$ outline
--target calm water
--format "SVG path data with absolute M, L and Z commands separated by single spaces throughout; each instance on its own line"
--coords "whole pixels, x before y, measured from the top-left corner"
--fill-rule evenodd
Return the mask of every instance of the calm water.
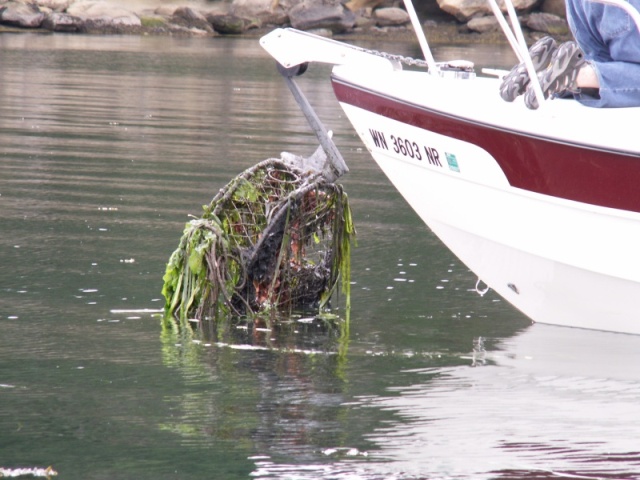
M 302 323 L 285 331 L 221 327 L 205 336 L 190 338 L 162 331 L 156 311 L 162 306 L 160 291 L 165 263 L 179 240 L 185 222 L 231 178 L 252 164 L 285 150 L 308 155 L 317 143 L 270 60 L 253 39 L 187 39 L 3 34 L 0 45 L 0 468 L 53 467 L 62 479 L 329 479 L 640 478 L 640 337 L 534 325 L 490 292 L 482 298 L 473 290 L 476 280 L 415 217 L 363 150 L 332 96 L 324 67 L 314 68 L 299 81 L 334 136 L 352 171 L 342 181 L 351 197 L 359 241 L 352 258 L 352 305 L 349 328 L 336 331 Z M 514 60 L 504 49 L 476 48 L 435 49 L 437 59 L 472 57 L 478 64 L 505 67 Z M 370 45 L 404 54 L 418 54 L 413 44 Z

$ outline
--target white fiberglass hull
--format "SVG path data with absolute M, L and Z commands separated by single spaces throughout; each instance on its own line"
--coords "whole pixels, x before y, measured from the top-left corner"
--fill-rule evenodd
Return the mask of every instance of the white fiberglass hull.
M 604 250 L 611 257 L 619 257 L 617 261 L 627 264 L 627 253 L 619 248 L 617 219 L 577 212 L 582 218 L 581 225 L 573 219 L 572 210 L 551 205 L 544 201 L 465 182 L 440 178 L 438 174 L 412 171 L 383 155 L 373 154 L 374 158 L 391 181 L 422 219 L 453 253 L 488 285 L 534 321 L 551 324 L 634 333 L 640 333 L 640 285 L 637 281 L 618 277 L 596 270 L 597 255 Z M 569 252 L 565 260 L 553 259 Z
M 511 186 L 500 165 L 488 152 L 471 143 L 437 133 L 361 107 L 342 101 L 341 106 L 377 163 L 409 204 L 450 250 L 488 285 L 535 322 L 638 334 L 640 330 L 640 243 L 640 213 L 561 198 Z M 403 91 L 402 86 L 395 83 L 396 89 Z

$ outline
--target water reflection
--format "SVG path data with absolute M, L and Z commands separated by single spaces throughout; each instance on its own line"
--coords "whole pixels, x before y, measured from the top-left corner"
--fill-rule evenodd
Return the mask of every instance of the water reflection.
M 640 358 L 640 341 L 638 337 L 534 325 L 525 332 L 499 344 L 499 349 L 488 354 L 495 366 L 472 368 L 423 369 L 424 382 L 399 390 L 396 398 L 373 399 L 369 404 L 378 408 L 389 408 L 412 421 L 380 430 L 372 438 L 383 449 L 379 455 L 393 459 L 393 463 L 408 472 L 447 471 L 451 477 L 476 478 L 481 474 L 486 478 L 554 478 L 573 475 L 591 478 L 634 478 L 640 470 L 640 448 L 628 439 L 638 438 L 640 427 L 631 420 L 640 414 L 640 374 L 635 366 Z
M 486 352 L 489 361 L 486 366 L 472 368 L 473 363 L 452 367 L 414 369 L 414 383 L 387 388 L 387 395 L 360 396 L 352 407 L 392 412 L 393 416 L 365 437 L 373 443 L 363 460 L 361 452 L 354 451 L 351 458 L 338 460 L 329 466 L 284 464 L 262 459 L 256 463 L 255 478 L 351 478 L 363 480 L 433 478 L 468 479 L 528 478 L 535 479 L 570 478 L 636 478 L 640 469 L 640 449 L 635 441 L 640 434 L 640 428 L 634 420 L 640 413 L 640 374 L 635 367 L 640 355 L 640 341 L 637 337 L 536 325 L 514 337 L 501 341 L 494 350 Z M 611 368 L 616 361 L 619 368 Z
M 214 330 L 204 329 L 205 333 L 165 330 L 163 334 L 163 359 L 166 365 L 179 372 L 198 392 L 188 389 L 165 400 L 178 406 L 182 413 L 162 423 L 161 428 L 177 433 L 183 437 L 185 444 L 216 444 L 220 438 L 233 439 L 253 451 L 266 455 L 294 457 L 303 462 L 312 459 L 323 445 L 336 443 L 335 437 L 345 426 L 341 420 L 348 382 L 345 373 L 346 353 L 348 334 L 345 323 L 334 327 L 325 323 L 304 321 L 291 325 L 269 327 L 255 323 L 243 324 L 218 322 Z

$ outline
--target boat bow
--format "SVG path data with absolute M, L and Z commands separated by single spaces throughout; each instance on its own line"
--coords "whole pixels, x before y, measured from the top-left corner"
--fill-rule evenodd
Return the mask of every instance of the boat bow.
M 337 100 L 375 161 L 412 208 L 430 228 L 484 282 L 536 322 L 640 334 L 640 256 L 635 253 L 640 238 L 640 144 L 628 132 L 610 125 L 633 125 L 640 114 L 640 109 L 591 109 L 571 100 L 553 100 L 534 111 L 527 109 L 520 98 L 510 104 L 499 99 L 499 78 L 469 76 L 464 79 L 427 72 L 403 70 L 400 62 L 346 44 L 291 30 L 279 30 L 263 39 L 263 45 L 282 65 L 291 66 L 314 60 L 334 64 L 331 79 Z

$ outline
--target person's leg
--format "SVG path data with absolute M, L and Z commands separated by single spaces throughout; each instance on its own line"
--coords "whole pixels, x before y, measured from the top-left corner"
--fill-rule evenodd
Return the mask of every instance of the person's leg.
M 574 95 L 577 100 L 585 105 L 595 107 L 623 107 L 640 106 L 640 64 L 623 62 L 597 62 L 592 62 L 593 72 L 597 77 L 598 90 L 593 89 L 594 93 L 590 94 L 588 88 L 593 85 L 593 81 L 589 82 L 583 81 L 582 85 L 578 80 L 578 86 L 582 88 L 582 92 Z
M 585 90 L 576 96 L 577 100 L 586 105 L 596 107 L 615 107 L 640 106 L 640 33 L 630 16 L 620 8 L 587 0 L 566 0 L 568 21 L 574 36 L 584 53 L 588 64 L 578 77 L 577 81 L 578 87 L 587 88 L 598 86 L 597 94 L 591 95 Z M 633 7 L 640 8 L 640 0 L 628 0 Z
M 576 83 L 579 88 L 595 89 L 596 91 L 600 87 L 598 75 L 592 65 L 586 64 L 578 73 L 576 80 Z

